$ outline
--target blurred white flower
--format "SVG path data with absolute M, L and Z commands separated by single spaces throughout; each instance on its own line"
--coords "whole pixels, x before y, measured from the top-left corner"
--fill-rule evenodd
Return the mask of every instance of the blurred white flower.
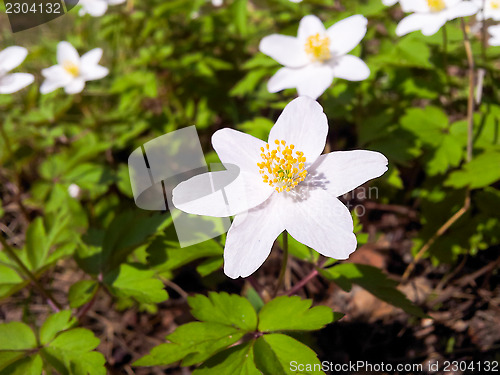
M 478 20 L 492 19 L 496 21 L 500 21 L 500 0 L 472 0 L 478 7 L 480 9 L 477 15 Z M 484 10 L 483 8 L 484 5 Z
M 398 25 L 396 29 L 396 35 L 401 36 L 420 29 L 423 35 L 429 36 L 434 34 L 448 21 L 456 18 L 470 16 L 476 14 L 478 10 L 478 6 L 474 3 L 470 1 L 458 0 L 400 0 L 400 5 L 407 11 L 415 12 L 404 18 Z
M 173 203 L 180 210 L 192 214 L 220 217 L 236 215 L 227 235 L 224 252 L 224 271 L 230 278 L 247 277 L 257 270 L 267 258 L 277 237 L 285 230 L 294 238 L 324 255 L 338 259 L 346 259 L 357 247 L 356 237 L 353 233 L 353 221 L 348 209 L 338 198 L 369 180 L 381 176 L 387 169 L 387 159 L 381 153 L 362 150 L 337 152 L 321 155 L 326 143 L 328 124 L 322 108 L 317 102 L 307 97 L 299 97 L 288 104 L 270 132 L 267 143 L 244 133 L 228 128 L 217 131 L 212 138 L 212 144 L 220 159 L 228 170 L 235 165 L 239 168 L 239 175 L 224 188 L 224 196 L 220 190 L 199 196 L 204 184 L 215 180 L 220 171 L 199 175 L 179 184 L 173 191 Z
M 288 0 L 291 2 L 295 3 L 299 3 L 303 1 L 304 0 Z
M 24 47 L 12 46 L 0 51 L 0 94 L 10 94 L 20 90 L 30 84 L 34 81 L 34 75 L 27 73 L 7 73 L 21 64 L 27 56 L 28 52 Z
M 125 2 L 127 0 L 79 0 L 78 4 L 82 6 L 79 11 L 79 15 L 82 16 L 88 14 L 94 17 L 99 17 L 105 14 L 108 8 L 108 5 L 117 5 Z
M 338 22 L 326 30 L 319 18 L 309 14 L 300 21 L 297 37 L 275 34 L 267 36 L 261 40 L 259 47 L 260 51 L 271 57 L 284 66 L 268 81 L 268 90 L 272 93 L 288 88 L 297 88 L 298 94 L 308 96 L 314 99 L 318 98 L 331 84 L 335 77 L 353 81 L 359 81 L 368 78 L 370 74 L 369 68 L 362 60 L 355 56 L 346 54 L 358 45 L 366 33 L 367 27 L 367 19 L 361 15 L 354 15 Z
M 383 4 L 386 6 L 392 6 L 396 4 L 399 0 L 382 0 Z
M 489 44 L 492 46 L 500 46 L 500 25 L 496 25 L 488 27 L 488 31 L 491 36 L 491 37 L 489 40 Z
M 77 198 L 80 196 L 81 190 L 79 186 L 73 183 L 69 185 L 68 190 L 69 195 L 73 198 Z
M 222 6 L 223 4 L 223 0 L 211 0 L 213 6 L 218 7 Z
M 40 88 L 40 93 L 45 94 L 51 92 L 59 88 L 64 87 L 66 93 L 71 94 L 79 93 L 83 90 L 86 81 L 96 80 L 104 77 L 109 73 L 108 69 L 98 64 L 102 56 L 103 52 L 101 48 L 96 48 L 86 53 L 80 57 L 76 49 L 68 42 L 63 41 L 58 44 L 57 51 L 57 60 L 58 64 L 42 70 L 42 75 L 46 78 Z

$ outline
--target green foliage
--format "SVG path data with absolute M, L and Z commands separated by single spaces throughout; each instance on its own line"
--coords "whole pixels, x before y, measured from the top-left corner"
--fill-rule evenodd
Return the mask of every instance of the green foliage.
M 48 317 L 40 328 L 37 337 L 29 326 L 20 322 L 15 322 L 0 324 L 0 375 L 41 375 L 43 370 L 50 373 L 54 370 L 61 374 L 76 375 L 101 375 L 106 374 L 104 355 L 94 350 L 99 344 L 100 340 L 89 330 L 82 328 L 73 328 L 77 320 L 72 317 L 70 311 L 61 311 Z
M 170 365 L 182 360 L 182 366 L 189 366 L 204 362 L 194 373 L 209 373 L 214 367 L 226 374 L 238 373 L 245 374 L 258 374 L 259 370 L 267 374 L 291 374 L 289 364 L 291 360 L 304 360 L 304 363 L 319 363 L 315 353 L 305 345 L 291 337 L 277 332 L 281 331 L 300 330 L 308 331 L 317 330 L 341 318 L 342 314 L 334 313 L 326 306 L 311 307 L 312 301 L 293 297 L 281 296 L 264 305 L 258 313 L 248 300 L 237 295 L 210 292 L 208 296 L 197 295 L 188 299 L 192 315 L 200 321 L 185 324 L 177 328 L 175 332 L 166 337 L 168 343 L 162 344 L 152 349 L 150 354 L 136 361 L 134 366 Z M 242 339 L 245 340 L 236 346 L 227 348 Z

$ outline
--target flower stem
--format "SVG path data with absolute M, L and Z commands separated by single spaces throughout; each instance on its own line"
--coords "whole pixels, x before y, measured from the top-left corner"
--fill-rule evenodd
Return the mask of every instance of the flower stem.
M 34 275 L 24 264 L 19 258 L 13 249 L 9 246 L 4 238 L 0 234 L 0 243 L 3 245 L 3 249 L 8 255 L 22 270 L 40 292 L 49 302 L 49 304 L 55 312 L 62 310 L 62 306 L 56 301 L 49 291 L 44 288 L 39 282 Z
M 283 258 L 282 265 L 279 276 L 277 285 L 273 294 L 274 298 L 277 294 L 280 288 L 282 287 L 287 267 L 288 255 L 288 234 L 285 230 L 285 232 L 283 232 Z

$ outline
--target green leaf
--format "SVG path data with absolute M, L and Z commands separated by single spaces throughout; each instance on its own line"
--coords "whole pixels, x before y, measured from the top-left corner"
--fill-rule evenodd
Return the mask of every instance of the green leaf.
M 43 364 L 42 358 L 38 354 L 34 354 L 36 355 L 26 357 L 24 354 L 19 360 L 12 363 L 1 370 L 0 371 L 0 375 L 38 375 L 42 374 Z M 2 368 L 2 360 L 0 356 L 0 368 Z
M 23 323 L 19 322 L 9 322 L 11 323 L 0 324 L 0 350 L 24 350 L 33 349 L 37 347 L 37 341 L 35 336 L 31 328 L 27 325 Z
M 122 264 L 119 269 L 115 269 L 108 273 L 104 277 L 104 282 L 113 294 L 119 297 L 131 297 L 142 303 L 159 303 L 168 299 L 168 295 L 161 281 L 155 277 L 156 272 L 153 270 L 141 269 L 128 264 Z
M 71 317 L 71 311 L 61 311 L 48 317 L 41 327 L 39 335 L 40 335 L 40 341 L 42 345 L 46 345 L 60 332 L 68 329 L 72 327 L 76 321 L 76 319 Z
M 24 280 L 14 269 L 6 265 L 0 263 L 0 296 L 8 295 L 14 291 L 15 286 L 21 284 Z
M 256 368 L 254 361 L 253 346 L 253 342 L 247 342 L 247 343 L 230 348 L 217 354 L 211 358 L 194 371 L 192 375 L 210 375 L 216 373 L 220 375 L 259 375 L 263 374 Z
M 26 233 L 26 245 L 25 245 L 28 258 L 32 269 L 36 270 L 42 266 L 48 254 L 49 247 L 42 217 L 37 217 L 30 225 Z
M 188 297 L 188 303 L 192 309 L 191 312 L 194 317 L 201 321 L 218 323 L 239 328 L 248 332 L 255 331 L 257 327 L 257 316 L 255 310 L 246 298 L 236 295 L 231 295 L 224 292 L 220 293 L 210 292 L 208 296 L 199 295 Z
M 83 280 L 77 282 L 70 287 L 68 295 L 68 299 L 70 303 L 70 308 L 77 308 L 89 302 L 93 298 L 96 293 L 98 289 L 98 283 L 93 280 Z
M 491 151 L 485 152 L 475 158 L 470 162 L 464 165 L 462 169 L 451 173 L 448 179 L 446 180 L 445 185 L 457 188 L 462 188 L 467 186 L 473 189 L 485 187 L 499 180 L 500 178 L 500 152 Z
M 303 300 L 297 296 L 290 297 L 286 296 L 282 296 L 274 299 L 265 305 L 259 312 L 259 322 L 258 327 L 260 332 L 266 332 L 288 330 L 317 330 L 323 328 L 324 326 L 333 322 L 333 312 L 329 307 L 323 306 L 318 306 L 311 308 L 312 300 Z
M 41 350 L 42 355 L 48 363 L 49 363 L 60 373 L 64 375 L 106 375 L 105 359 L 102 354 L 93 350 L 99 345 L 100 341 L 91 331 L 83 328 L 76 328 L 59 334 L 50 344 Z
M 321 369 L 321 364 L 314 351 L 307 346 L 292 338 L 283 334 L 269 334 L 261 337 L 255 342 L 254 349 L 255 365 L 265 374 L 282 375 L 293 374 L 325 374 Z M 299 364 L 304 365 L 304 368 L 298 369 Z
M 133 366 L 151 366 L 166 365 L 174 363 L 184 358 L 182 365 L 189 366 L 204 361 L 217 352 L 233 344 L 243 337 L 244 333 L 235 328 L 223 324 L 215 323 L 192 322 L 178 327 L 175 332 L 167 336 L 167 340 L 171 343 L 162 344 L 152 349 L 151 353 L 135 362 Z
M 407 110 L 405 115 L 401 119 L 401 126 L 405 129 L 411 132 L 423 142 L 430 145 L 437 147 L 441 144 L 446 130 L 448 126 L 448 119 L 445 113 L 439 107 L 428 106 L 423 109 L 419 108 L 411 108 Z
M 350 263 L 345 263 L 320 271 L 323 276 L 336 282 L 339 274 L 350 283 L 354 283 L 359 285 L 378 298 L 390 304 L 400 308 L 410 314 L 424 318 L 428 316 L 423 313 L 421 309 L 408 300 L 405 295 L 396 288 L 399 283 L 387 277 L 380 269 L 366 265 Z
M 205 260 L 196 267 L 197 272 L 203 277 L 207 276 L 212 273 L 220 269 L 223 265 L 223 257 L 221 256 L 215 256 L 217 257 L 212 257 Z

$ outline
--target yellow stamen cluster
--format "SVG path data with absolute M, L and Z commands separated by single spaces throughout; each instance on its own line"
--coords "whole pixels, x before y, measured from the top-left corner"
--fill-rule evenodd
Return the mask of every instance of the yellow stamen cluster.
M 330 38 L 326 36 L 322 37 L 319 33 L 308 37 L 305 44 L 305 52 L 310 56 L 313 61 L 323 62 L 331 58 L 330 45 Z
M 493 9 L 500 9 L 500 0 L 494 0 L 490 1 L 490 7 Z
M 304 168 L 306 160 L 302 151 L 294 151 L 295 146 L 293 144 L 287 145 L 284 140 L 275 140 L 276 149 L 271 149 L 269 144 L 261 148 L 261 157 L 264 161 L 257 164 L 264 183 L 268 184 L 273 187 L 279 193 L 285 190 L 289 192 L 292 189 L 305 179 L 307 172 Z
M 428 5 L 431 11 L 434 12 L 438 12 L 444 10 L 446 7 L 444 0 L 427 0 Z
M 64 70 L 70 74 L 74 77 L 77 77 L 79 74 L 79 67 L 75 64 L 73 62 L 66 60 L 65 62 L 64 60 L 63 66 Z

